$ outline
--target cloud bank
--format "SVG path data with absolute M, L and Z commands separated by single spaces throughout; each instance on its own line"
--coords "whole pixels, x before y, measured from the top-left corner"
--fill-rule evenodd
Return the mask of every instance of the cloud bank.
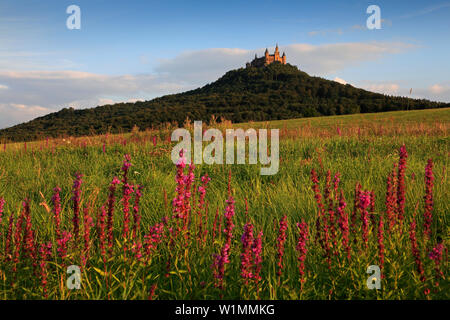
M 6 69 L 7 64 L 4 60 L 0 68 L 0 128 L 20 123 L 66 107 L 82 108 L 119 102 L 131 102 L 148 99 L 166 94 L 181 92 L 204 85 L 215 80 L 229 70 L 242 67 L 257 54 L 261 56 L 265 48 L 250 50 L 235 48 L 215 48 L 193 51 L 186 51 L 171 59 L 162 59 L 151 73 L 132 75 L 105 75 L 79 71 L 38 70 L 22 71 Z M 305 44 L 293 44 L 281 47 L 288 57 L 288 62 L 312 75 L 325 76 L 368 62 L 382 58 L 389 55 L 402 53 L 415 49 L 414 45 L 401 42 L 355 42 L 317 45 Z M 431 99 L 450 101 L 450 85 L 439 83 L 429 87 L 415 92 Z M 366 89 L 391 94 L 401 94 L 403 89 L 395 84 L 365 83 Z M 347 82 L 336 77 L 335 81 Z M 275 48 L 269 48 L 270 52 Z

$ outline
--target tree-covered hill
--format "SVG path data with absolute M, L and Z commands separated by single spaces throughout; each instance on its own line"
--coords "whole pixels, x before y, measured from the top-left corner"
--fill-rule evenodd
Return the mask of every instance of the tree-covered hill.
M 237 122 L 272 120 L 318 116 L 389 111 L 450 107 L 450 103 L 442 103 L 425 100 L 390 96 L 371 92 L 318 77 L 313 77 L 291 65 L 274 64 L 261 68 L 243 68 L 230 71 L 216 81 L 201 88 L 178 94 L 169 95 L 143 102 L 114 104 L 88 109 L 80 109 L 66 108 L 23 124 L 0 130 L 0 140 L 21 141 L 33 140 L 49 136 L 54 137 L 65 135 L 77 136 L 109 132 L 113 133 L 130 131 L 135 125 L 142 129 L 154 127 L 167 122 L 176 122 L 181 125 L 187 119 L 209 121 L 213 115 Z

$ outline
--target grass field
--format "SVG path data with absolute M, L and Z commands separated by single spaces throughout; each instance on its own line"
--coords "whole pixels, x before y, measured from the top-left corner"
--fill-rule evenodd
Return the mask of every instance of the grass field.
M 179 180 L 179 189 L 184 200 L 174 207 L 172 201 L 177 195 L 176 168 L 169 158 L 173 144 L 167 138 L 172 129 L 139 131 L 121 135 L 57 139 L 15 144 L 3 144 L 0 150 L 0 198 L 5 200 L 0 229 L 0 297 L 4 299 L 373 299 L 448 299 L 449 191 L 448 169 L 450 109 L 430 110 L 342 116 L 241 124 L 216 124 L 221 130 L 229 127 L 280 128 L 280 168 L 277 175 L 259 176 L 259 165 L 198 165 L 193 171 L 196 180 L 190 185 L 189 178 Z M 403 178 L 395 178 L 390 199 L 391 214 L 386 206 L 387 178 L 399 160 L 399 150 L 404 144 L 408 155 Z M 385 257 L 380 290 L 369 290 L 366 285 L 368 265 L 380 265 L 380 255 Z M 109 233 L 107 222 L 101 223 L 102 206 L 108 219 L 108 206 L 113 203 L 109 188 L 114 176 L 130 184 L 119 183 L 115 193 L 113 234 Z M 71 265 L 81 266 L 81 289 L 68 290 L 66 268 Z M 428 180 L 428 196 L 432 191 L 432 210 L 425 208 L 425 169 L 428 159 L 432 159 L 434 181 Z M 59 233 L 55 225 L 54 187 L 60 187 L 61 208 Z M 323 208 L 321 215 L 315 196 L 311 175 L 312 168 L 317 173 Z M 363 190 L 373 191 L 374 197 L 362 193 L 354 209 L 355 186 L 358 182 Z M 212 179 L 207 185 L 204 202 L 198 189 L 205 173 Z M 138 184 L 143 187 L 137 214 L 135 210 L 135 190 Z M 126 154 L 130 156 L 132 164 L 124 180 L 123 162 Z M 432 215 L 430 237 L 424 231 L 426 212 Z M 74 182 L 76 173 L 82 174 L 81 197 L 75 200 L 79 192 Z M 296 226 L 303 221 L 308 227 L 307 240 Z M 340 173 L 340 182 L 335 189 L 333 181 L 336 173 Z M 134 235 L 135 217 L 140 217 L 140 226 Z M 404 194 L 404 219 L 400 216 L 403 204 L 398 204 Z M 350 228 L 349 245 L 345 241 L 346 228 Z M 330 187 L 325 187 L 328 169 L 330 173 Z M 114 240 L 109 252 L 108 239 L 112 234 Z M 72 222 L 79 209 L 79 223 Z M 383 217 L 383 232 L 380 232 L 380 217 Z M 434 247 L 439 254 L 429 256 Z M 231 171 L 230 194 L 227 189 Z M 78 238 L 74 229 L 80 229 Z M 184 173 L 189 177 L 187 166 Z

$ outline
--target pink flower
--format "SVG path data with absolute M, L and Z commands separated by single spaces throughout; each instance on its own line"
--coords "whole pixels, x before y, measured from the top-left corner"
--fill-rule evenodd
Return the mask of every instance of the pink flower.
M 204 236 L 206 237 L 207 230 L 205 225 L 205 235 L 203 232 L 203 211 L 205 207 L 205 199 L 207 187 L 207 185 L 211 179 L 209 178 L 207 174 L 201 178 L 202 184 L 202 185 L 198 187 L 199 198 L 198 203 L 198 235 L 198 240 L 202 240 L 204 243 L 205 239 Z M 206 224 L 207 215 L 206 214 L 208 212 L 205 212 L 205 223 Z
M 433 172 L 433 164 L 432 159 L 429 159 L 425 169 L 425 185 L 426 193 L 424 198 L 425 200 L 424 223 L 424 233 L 428 240 L 431 236 L 431 227 L 433 220 L 432 212 L 433 210 L 433 183 L 434 179 Z
M 133 210 L 134 215 L 132 216 L 134 217 L 133 222 L 133 238 L 137 238 L 136 237 L 140 229 L 140 223 L 141 217 L 139 213 L 139 205 L 140 199 L 142 195 L 143 186 L 139 185 L 137 185 L 135 189 L 135 200 Z
M 31 215 L 30 208 L 30 204 L 29 200 L 25 200 L 23 203 L 24 211 L 25 224 L 24 237 L 23 235 L 24 250 L 28 255 L 33 264 L 33 267 L 36 268 L 38 263 L 37 262 L 37 255 L 35 243 L 34 233 L 32 227 Z
M 40 260 L 39 267 L 40 265 L 40 270 L 41 284 L 43 292 L 44 297 L 46 298 L 48 297 L 47 290 L 47 280 L 48 276 L 47 271 L 47 262 L 51 254 L 52 243 L 48 242 L 47 244 L 41 244 L 39 248 Z
M 435 265 L 435 268 L 436 278 L 444 278 L 444 274 L 443 273 L 440 269 L 440 264 L 442 259 L 442 255 L 444 247 L 443 243 L 440 243 L 436 245 L 429 254 L 429 258 L 434 261 Z
M 283 263 L 284 250 L 284 246 L 286 239 L 286 231 L 288 226 L 287 223 L 287 216 L 284 216 L 280 222 L 276 247 L 277 245 L 277 265 L 278 267 L 277 274 L 279 277 L 282 275 Z
M 53 206 L 53 211 L 55 223 L 56 240 L 60 238 L 60 221 L 61 207 L 61 203 L 60 194 L 61 190 L 59 187 L 55 187 L 57 188 L 54 188 L 54 193 L 52 198 Z
M 100 212 L 98 220 L 98 227 L 97 225 L 99 236 L 99 244 L 100 250 L 104 263 L 106 263 L 106 256 L 105 241 L 106 237 L 105 232 L 105 225 L 106 211 L 104 206 L 102 206 Z
M 227 201 L 227 206 L 225 212 L 225 228 L 223 232 L 226 238 L 226 241 L 219 255 L 214 255 L 215 258 L 213 266 L 214 270 L 214 276 L 218 281 L 215 286 L 223 289 L 223 279 L 225 272 L 225 267 L 229 262 L 229 256 L 232 238 L 233 236 L 232 232 L 234 227 L 233 216 L 235 215 L 234 200 L 231 195 Z
M 57 250 L 62 260 L 63 259 L 64 260 L 67 256 L 67 245 L 71 238 L 72 238 L 72 234 L 70 232 L 64 231 L 63 231 L 61 235 L 61 238 L 57 240 L 58 247 Z
M 388 226 L 388 230 L 391 231 L 394 226 L 396 222 L 395 211 L 396 213 L 396 187 L 397 179 L 396 170 L 396 165 L 394 165 L 394 167 L 392 171 L 389 175 L 387 179 L 387 187 L 385 204 L 386 208 L 386 215 L 389 223 Z
M 399 153 L 400 159 L 399 157 L 398 172 L 397 201 L 397 209 L 398 219 L 401 226 L 404 218 L 405 200 L 406 187 L 405 182 L 406 160 L 409 157 L 404 144 L 400 149 Z
M 383 217 L 384 216 L 380 215 L 379 220 L 377 237 L 378 243 L 378 252 L 380 264 L 380 270 L 383 270 L 384 264 L 384 249 L 385 249 L 383 241 L 384 241 L 384 226 Z M 384 274 L 383 273 L 381 277 L 384 278 Z
M 139 261 L 141 261 L 142 257 L 143 257 L 142 252 L 143 245 L 142 244 L 140 241 L 136 241 L 138 242 L 134 242 L 131 248 L 132 253 L 134 254 L 136 259 Z
M 130 209 L 129 207 L 129 203 L 131 199 L 131 195 L 134 191 L 133 186 L 127 183 L 124 186 L 123 193 L 123 197 L 122 199 L 124 216 L 123 221 L 123 235 L 124 239 L 127 239 L 129 234 L 129 219 L 130 221 L 129 213 Z M 126 247 L 123 248 L 126 249 Z
M 151 253 L 155 250 L 156 250 L 158 245 L 161 241 L 164 230 L 164 225 L 162 222 L 150 227 L 149 233 L 144 236 L 144 242 L 143 246 L 146 254 L 147 256 L 147 263 L 151 257 Z
M 368 213 L 367 209 L 369 206 L 371 202 L 371 195 L 370 191 L 364 191 L 360 193 L 359 200 L 359 204 L 361 213 L 362 229 L 362 233 L 363 241 L 365 245 L 366 249 L 368 246 L 368 232 L 369 234 L 368 225 L 369 227 Z
M 131 159 L 130 155 L 126 154 L 122 169 L 123 173 L 123 177 L 122 181 L 124 185 L 128 182 L 128 173 L 129 169 L 132 165 L 131 163 Z
M 339 199 L 339 202 L 337 210 L 338 214 L 338 223 L 342 236 L 342 243 L 347 253 L 347 259 L 350 260 L 351 249 L 350 245 L 349 236 L 349 225 L 348 216 L 345 211 L 345 209 L 347 205 L 342 191 L 341 191 Z
M 241 238 L 242 245 L 241 262 L 241 277 L 244 279 L 246 284 L 248 283 L 248 279 L 251 278 L 252 258 L 252 252 L 251 247 L 253 243 L 254 239 L 253 234 L 253 224 L 247 223 L 244 227 L 244 232 Z
M 6 202 L 3 198 L 0 198 L 0 226 L 2 222 L 2 218 L 4 207 L 4 206 Z M 1 235 L 1 231 L 0 233 Z
M 81 193 L 82 177 L 84 177 L 80 174 L 76 174 L 76 177 L 74 181 L 73 188 L 73 207 L 74 213 L 72 221 L 73 221 L 73 233 L 76 239 L 78 239 L 79 231 L 79 213 L 80 211 Z
M 258 235 L 254 240 L 253 245 L 252 243 L 253 261 L 254 265 L 253 272 L 251 276 L 256 282 L 260 281 L 261 279 L 260 273 L 262 265 L 262 239 L 263 233 L 261 230 Z

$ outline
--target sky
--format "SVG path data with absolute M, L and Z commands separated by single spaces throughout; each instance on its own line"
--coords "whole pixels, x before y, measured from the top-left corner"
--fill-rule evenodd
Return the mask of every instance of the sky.
M 0 0 L 0 128 L 12 126 L 67 107 L 86 108 L 107 104 L 151 99 L 158 96 L 190 90 L 214 81 L 229 70 L 242 67 L 256 55 L 262 56 L 266 47 L 272 52 L 277 42 L 281 52 L 286 51 L 287 61 L 307 73 L 381 93 L 450 102 L 450 1 L 360 1 L 356 0 L 336 1 L 278 1 L 257 0 L 199 1 L 107 0 Z M 381 29 L 368 29 L 366 21 L 372 15 L 366 11 L 371 4 L 380 7 Z M 80 7 L 80 29 L 68 29 L 66 22 L 71 15 L 65 11 L 71 4 Z

